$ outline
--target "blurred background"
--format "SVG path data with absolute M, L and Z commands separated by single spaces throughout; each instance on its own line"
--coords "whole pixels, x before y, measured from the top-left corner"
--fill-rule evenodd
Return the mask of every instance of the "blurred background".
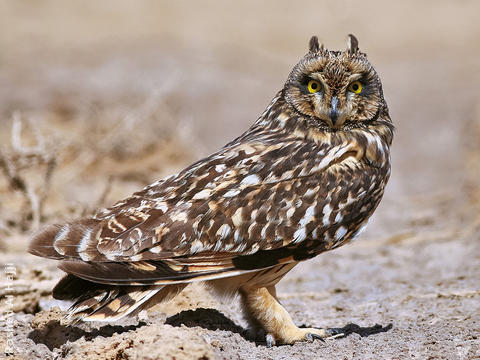
M 173 173 L 222 146 L 251 126 L 283 84 L 293 66 L 306 52 L 310 36 L 317 35 L 330 50 L 345 50 L 347 34 L 353 33 L 379 73 L 396 131 L 392 150 L 393 170 L 384 198 L 361 240 L 296 267 L 279 285 L 280 300 L 292 311 L 295 321 L 322 327 L 356 322 L 364 326 L 393 323 L 393 330 L 361 341 L 377 351 L 377 358 L 401 358 L 406 350 L 425 359 L 432 348 L 438 356 L 472 352 L 472 342 L 478 340 L 480 235 L 480 52 L 480 2 L 475 0 L 444 1 L 434 0 L 414 1 L 348 0 L 258 1 L 56 0 L 0 0 L 0 264 L 15 264 L 15 306 L 17 337 L 28 359 L 60 356 L 74 350 L 60 349 L 67 340 L 75 341 L 70 332 L 57 328 L 54 336 L 32 337 L 42 312 L 51 308 L 51 289 L 61 275 L 54 262 L 24 255 L 32 231 L 45 224 L 90 214 L 98 208 L 109 205 L 160 178 Z M 364 351 L 353 336 L 325 346 L 312 344 L 278 349 L 287 359 L 311 349 L 311 356 L 338 358 L 339 351 Z M 171 315 L 200 306 L 216 307 L 238 324 L 243 324 L 236 307 L 216 305 L 196 287 L 163 312 Z M 221 332 L 207 331 L 205 336 L 216 338 L 228 358 L 234 358 L 241 349 L 252 352 L 242 357 L 266 358 L 265 349 L 236 335 L 225 341 Z M 0 281 L 0 310 L 5 310 L 6 281 Z M 189 339 L 192 335 L 183 327 L 179 337 Z M 158 335 L 160 320 L 155 327 L 143 329 Z

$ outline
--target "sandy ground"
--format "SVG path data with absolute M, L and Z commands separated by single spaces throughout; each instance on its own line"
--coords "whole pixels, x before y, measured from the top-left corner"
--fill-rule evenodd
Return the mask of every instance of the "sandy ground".
M 0 110 L 0 151 L 13 167 L 15 176 L 0 175 L 0 263 L 4 266 L 0 286 L 0 356 L 10 349 L 12 359 L 444 359 L 480 359 L 480 97 L 477 86 L 480 81 L 480 26 L 476 20 L 480 5 L 477 1 L 448 2 L 444 1 L 405 2 L 387 5 L 382 1 L 350 2 L 304 1 L 301 8 L 288 2 L 187 2 L 128 1 L 76 2 L 3 1 L 0 6 Z M 364 235 L 356 242 L 299 265 L 278 284 L 279 297 L 299 325 L 341 328 L 345 337 L 271 348 L 248 334 L 236 300 L 224 303 L 214 298 L 198 283 L 189 287 L 170 303 L 162 304 L 136 318 L 110 324 L 67 324 L 62 312 L 68 305 L 51 299 L 51 289 L 62 275 L 53 262 L 25 254 L 30 234 L 40 225 L 76 217 L 113 202 L 158 178 L 171 173 L 221 146 L 253 122 L 285 80 L 293 64 L 305 53 L 309 35 L 318 34 L 330 48 L 342 48 L 345 34 L 353 32 L 383 78 L 384 90 L 397 129 L 393 151 L 393 173 L 384 199 Z M 42 204 L 35 209 L 35 198 Z

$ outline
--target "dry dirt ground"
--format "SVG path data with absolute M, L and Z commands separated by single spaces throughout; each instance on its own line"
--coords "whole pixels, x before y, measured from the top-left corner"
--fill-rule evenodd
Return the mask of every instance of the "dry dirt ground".
M 241 2 L 75 1 L 34 1 L 17 0 L 0 3 L 0 262 L 3 266 L 0 282 L 0 356 L 17 359 L 480 359 L 480 142 L 480 44 L 479 3 L 475 1 L 449 2 L 445 1 L 397 2 L 303 1 L 301 7 L 287 1 Z M 125 196 L 164 175 L 168 175 L 221 146 L 251 124 L 281 86 L 293 64 L 305 53 L 309 35 L 318 34 L 330 48 L 342 48 L 345 35 L 353 31 L 383 79 L 384 90 L 397 131 L 394 139 L 392 176 L 384 199 L 364 235 L 354 243 L 297 266 L 278 285 L 279 298 L 299 325 L 342 328 L 344 337 L 272 348 L 247 333 L 236 298 L 226 304 L 212 297 L 199 283 L 189 287 L 170 303 L 161 304 L 135 318 L 115 323 L 69 324 L 62 318 L 67 304 L 52 300 L 51 289 L 62 275 L 54 262 L 25 254 L 30 234 L 41 225 L 86 215 Z

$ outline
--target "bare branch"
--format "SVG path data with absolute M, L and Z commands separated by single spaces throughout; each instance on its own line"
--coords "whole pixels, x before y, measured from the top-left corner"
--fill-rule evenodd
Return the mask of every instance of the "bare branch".
M 28 214 L 19 214 L 20 219 L 19 223 L 24 228 L 38 228 L 42 219 L 44 204 L 47 198 L 50 187 L 51 181 L 56 165 L 56 154 L 53 145 L 48 146 L 36 123 L 31 119 L 27 120 L 35 141 L 35 145 L 29 147 L 22 144 L 22 133 L 23 123 L 22 118 L 19 112 L 15 112 L 12 117 L 12 122 L 11 143 L 9 148 L 0 149 L 0 168 L 9 185 L 12 190 L 20 191 L 23 195 L 28 210 Z M 33 178 L 26 173 L 29 170 L 38 166 L 40 172 L 44 166 L 43 181 L 39 183 L 37 178 Z M 26 225 L 27 219 L 31 219 L 30 224 Z

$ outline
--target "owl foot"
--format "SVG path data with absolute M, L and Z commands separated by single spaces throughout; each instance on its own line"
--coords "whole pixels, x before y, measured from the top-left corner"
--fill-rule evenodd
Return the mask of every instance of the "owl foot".
M 291 329 L 283 334 L 287 338 L 281 339 L 281 338 L 276 340 L 273 334 L 270 333 L 266 335 L 266 346 L 271 347 L 277 344 L 291 344 L 302 341 L 308 342 L 312 342 L 316 340 L 319 340 L 323 342 L 328 339 L 333 339 L 345 336 L 341 329 L 331 328 L 326 329 L 316 328 L 296 328 L 295 330 Z
M 242 289 L 241 292 L 244 307 L 250 318 L 255 320 L 254 323 L 258 324 L 264 329 L 266 334 L 265 339 L 267 347 L 271 347 L 278 344 L 293 344 L 300 341 L 312 342 L 315 340 L 319 340 L 323 341 L 328 338 L 334 338 L 342 336 L 340 329 L 302 328 L 296 326 L 288 313 L 285 309 L 278 301 L 274 287 L 250 289 Z
M 305 328 L 301 328 L 295 327 L 293 328 L 286 329 L 282 333 L 275 336 L 271 333 L 266 334 L 266 346 L 271 347 L 277 344 L 293 344 L 297 342 L 312 342 L 318 340 L 325 342 L 325 339 L 330 338 L 334 338 L 344 336 L 333 329 Z

